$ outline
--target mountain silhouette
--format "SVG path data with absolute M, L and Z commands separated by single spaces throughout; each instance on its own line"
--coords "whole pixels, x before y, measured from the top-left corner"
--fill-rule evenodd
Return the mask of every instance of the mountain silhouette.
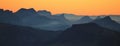
M 9 15 L 3 15 L 3 16 L 2 18 L 2 14 L 0 19 L 1 21 L 1 23 L 6 23 L 15 25 L 26 26 L 39 29 L 49 30 L 56 31 L 60 30 L 64 30 L 71 26 L 71 24 L 69 24 L 69 23 L 62 15 L 60 16 L 56 16 L 52 17 L 44 16 L 39 14 L 32 8 L 28 9 L 22 8 L 21 9 L 11 15 L 12 14 L 5 13 Z M 43 14 L 45 13 L 40 13 Z M 7 16 L 9 17 L 4 17 Z
M 0 23 L 0 46 L 43 46 L 52 41 L 60 35 L 62 33 L 59 31 L 60 32 L 56 31 L 52 31 L 40 30 L 39 28 L 39 30 L 31 28 L 32 27 L 27 27 L 19 26 L 8 24 L 6 24 Z
M 19 20 L 17 21 L 21 21 L 18 23 L 21 23 L 31 25 L 43 23 L 40 21 L 42 21 L 46 20 L 44 21 L 50 20 L 50 19 L 44 16 L 41 16 L 38 14 L 37 13 L 33 8 L 29 9 L 20 8 L 22 9 L 19 10 L 15 13 L 13 14 L 17 17 L 15 18 Z
M 13 17 L 13 15 L 12 11 L 8 10 L 5 10 L 1 9 L 0 12 L 0 22 L 1 22 L 5 23 L 3 22 L 9 23 L 11 19 L 12 20 L 14 18 L 10 18 L 10 16 Z
M 14 12 L 14 16 L 17 16 L 14 18 L 18 20 L 14 22 L 11 23 L 13 24 L 25 26 L 27 26 L 39 29 L 53 30 L 54 30 L 53 27 L 54 29 L 53 25 L 50 24 L 55 22 L 53 21 L 57 21 L 52 19 L 45 17 L 47 16 L 40 16 L 33 8 L 29 9 L 25 9 L 23 8 L 19 10 L 15 13 Z M 56 25 L 56 27 L 57 27 L 57 26 Z M 51 27 L 52 27 L 52 28 L 51 29 Z M 58 28 L 58 30 L 59 30 L 59 29 Z
M 50 11 L 44 10 L 35 11 L 34 8 L 25 9 L 27 8 L 22 8 L 15 12 L 9 11 L 11 10 L 6 10 L 0 9 L 0 46 L 120 46 L 120 27 L 119 20 L 117 16 L 76 16 L 73 14 L 68 14 L 64 13 L 62 14 L 58 14 L 52 15 L 52 14 Z
M 16 12 L 14 14 L 15 16 L 22 17 L 28 17 L 39 16 L 36 11 L 32 8 L 28 9 L 22 8 L 20 9 Z
M 42 16 L 51 17 L 52 15 L 52 13 L 48 11 L 44 10 L 39 10 L 37 13 Z
M 107 17 L 101 18 L 103 19 L 98 19 L 94 21 L 93 22 L 105 28 L 106 28 L 120 32 L 120 24 L 111 19 L 108 15 Z
M 79 16 L 75 16 L 71 14 L 60 14 L 52 15 L 51 12 L 50 12 L 46 10 L 36 11 L 32 8 L 28 9 L 22 8 L 17 11 L 18 12 L 13 13 L 12 11 L 8 10 L 6 10 L 0 9 L 0 23 L 6 23 L 16 25 L 22 26 L 26 26 L 39 29 L 48 30 L 54 30 L 55 31 L 64 30 L 70 27 L 71 27 L 72 24 L 80 24 L 89 23 L 93 21 L 94 19 L 95 21 L 93 22 L 98 23 L 104 23 L 105 22 L 106 23 L 107 21 L 107 24 L 103 25 L 105 24 L 101 24 L 103 27 L 109 28 L 115 30 L 119 31 L 120 30 L 119 27 L 119 23 L 118 25 L 119 19 L 115 22 L 116 21 L 112 21 L 115 19 L 111 19 L 107 20 L 103 18 L 106 16 L 100 16 L 98 20 L 98 18 L 96 19 L 89 18 L 91 17 L 95 18 L 95 16 Z M 78 20 L 78 18 L 81 18 L 81 19 Z M 67 16 L 70 15 L 69 17 Z M 78 17 L 76 18 L 74 17 Z M 102 22 L 100 22 L 101 20 Z M 97 24 L 99 25 L 101 25 L 99 24 Z
M 64 31 L 51 31 L 36 29 L 29 27 L 19 26 L 15 25 L 7 24 L 0 23 L 0 46 L 119 46 L 120 38 L 120 36 L 119 32 L 114 32 L 116 31 L 111 30 L 101 27 L 98 25 L 94 23 L 78 24 L 76 24 Z
M 120 37 L 116 34 L 120 34 L 118 33 L 117 33 L 112 30 L 105 28 L 102 27 L 94 23 L 88 23 L 84 24 L 78 24 L 74 25 L 70 28 L 69 28 L 62 33 L 59 37 L 55 43 L 57 43 L 53 46 L 63 46 L 61 45 L 68 46 L 114 46 L 119 44 L 118 41 L 120 42 L 118 39 L 120 38 Z M 118 37 L 119 37 L 119 38 L 115 38 Z

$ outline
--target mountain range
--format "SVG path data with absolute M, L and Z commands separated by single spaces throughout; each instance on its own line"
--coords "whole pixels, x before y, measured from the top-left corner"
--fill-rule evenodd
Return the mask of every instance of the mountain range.
M 103 27 L 113 30 L 120 31 L 120 24 L 115 21 L 114 21 L 108 16 L 100 19 L 98 19 L 94 20 L 93 22 L 101 26 L 102 27 Z
M 0 23 L 6 23 L 15 25 L 26 26 L 38 29 L 51 30 L 55 31 L 64 30 L 70 27 L 74 24 L 81 24 L 93 22 L 95 20 L 99 17 L 99 18 L 103 18 L 106 16 L 76 16 L 73 14 L 68 14 L 62 13 L 64 14 L 59 14 L 51 15 L 53 14 L 49 11 L 43 10 L 36 11 L 32 8 L 28 9 L 22 8 L 20 9 L 16 12 L 13 13 L 12 11 L 8 10 L 6 10 L 0 9 Z M 111 21 L 116 21 L 113 23 L 116 23 L 116 26 L 118 24 L 119 25 L 119 19 L 114 17 L 115 16 L 110 16 Z M 114 28 L 113 26 L 109 26 L 109 27 Z M 106 21 L 110 21 L 108 20 L 103 20 Z M 115 30 L 119 30 L 120 29 L 115 29 Z M 117 17 L 119 17 L 118 15 Z M 119 26 L 117 26 L 118 27 L 119 28 Z
M 20 26 L 29 26 L 33 28 L 37 28 L 37 29 L 44 29 L 44 30 L 54 30 L 55 32 L 56 30 L 65 30 L 67 27 L 70 27 L 71 24 L 68 23 L 64 17 L 64 16 L 61 15 L 61 16 L 55 16 L 51 18 L 51 17 L 48 17 L 48 16 L 52 16 L 51 14 L 49 14 L 49 12 L 46 11 L 41 11 L 41 12 L 44 12 L 44 13 L 41 13 L 41 15 L 40 14 L 38 14 L 40 11 L 36 12 L 33 8 L 30 8 L 30 9 L 24 9 L 24 8 L 22 8 L 16 12 L 11 14 L 6 13 L 6 11 L 0 11 L 0 12 L 5 12 L 6 13 L 6 15 L 3 14 L 0 15 L 1 18 L 0 18 L 1 21 L 0 21 L 1 23 L 8 23 L 8 24 L 13 24 L 13 25 L 20 25 Z M 44 14 L 45 13 L 45 15 L 47 14 L 48 16 L 43 16 L 42 14 Z M 11 12 L 10 12 L 11 13 Z M 48 14 L 47 13 L 48 13 Z M 9 16 L 8 16 L 9 15 Z
M 51 15 L 53 14 L 49 11 L 45 10 L 41 10 L 37 11 L 32 8 L 28 9 L 22 8 L 17 11 L 18 12 L 13 12 L 9 10 L 6 10 L 0 9 L 0 46 L 120 46 L 120 20 L 119 18 L 120 16 L 113 15 L 107 16 L 77 16 L 73 14 L 66 14 L 66 13 Z
M 57 44 L 54 46 L 59 46 L 57 45 L 61 46 L 63 45 L 66 46 L 116 46 L 120 43 L 116 43 L 120 40 L 118 40 L 120 37 L 117 35 L 120 34 L 115 32 L 115 31 L 105 28 L 102 27 L 94 23 L 88 23 L 84 24 L 76 24 L 74 25 L 70 28 L 69 28 L 62 33 L 58 38 L 55 43 Z
M 20 26 L 8 24 L 2 23 L 0 23 L 0 46 L 119 46 L 120 44 L 119 45 L 120 39 L 120 32 L 119 32 L 105 28 L 98 25 L 94 23 L 79 24 L 71 25 L 73 26 L 63 31 L 50 31 L 38 29 L 36 29 L 29 27 Z

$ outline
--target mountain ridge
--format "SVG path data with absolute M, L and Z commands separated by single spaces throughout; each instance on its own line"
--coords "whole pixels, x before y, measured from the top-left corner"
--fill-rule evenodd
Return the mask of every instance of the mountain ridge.
M 113 20 L 108 16 L 100 19 L 99 19 L 92 21 L 95 23 L 103 27 L 113 30 L 120 31 L 120 24 Z
M 97 17 L 93 16 L 86 16 L 88 17 L 84 16 L 76 16 L 73 14 L 64 14 L 66 13 L 53 15 L 52 14 L 51 12 L 46 10 L 42 10 L 38 11 L 34 10 L 34 8 L 26 9 L 27 8 L 22 8 L 17 11 L 18 12 L 13 13 L 12 11 L 8 10 L 6 10 L 0 9 L 0 21 L 1 23 L 5 23 L 17 25 L 27 26 L 39 29 L 54 30 L 55 31 L 64 30 L 70 27 L 75 23 L 80 24 L 89 23 L 97 19 L 94 19 Z M 105 16 L 99 16 L 103 18 Z

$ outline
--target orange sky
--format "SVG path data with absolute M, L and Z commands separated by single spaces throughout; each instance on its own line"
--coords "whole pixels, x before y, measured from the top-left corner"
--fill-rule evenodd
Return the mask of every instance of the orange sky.
M 7 9 L 15 11 L 21 8 L 35 8 L 37 10 L 46 10 L 50 11 L 54 14 L 63 13 L 68 13 L 80 15 L 94 15 L 109 14 L 120 14 L 120 0 L 0 0 L 0 8 Z

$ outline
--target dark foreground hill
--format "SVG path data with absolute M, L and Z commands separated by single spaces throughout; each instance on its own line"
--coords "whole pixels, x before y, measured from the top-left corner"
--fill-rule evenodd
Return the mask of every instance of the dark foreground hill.
M 45 46 L 46 44 L 47 43 L 53 41 L 56 37 L 57 39 L 58 35 L 62 32 L 54 31 L 39 30 L 28 27 L 19 26 L 7 24 L 4 24 L 0 23 L 0 46 Z
M 119 46 L 120 40 L 120 33 L 118 32 L 114 32 L 116 31 L 111 30 L 101 27 L 94 23 L 80 24 L 73 25 L 72 27 L 67 29 L 67 30 L 59 32 L 57 31 L 53 31 L 39 30 L 28 27 L 18 26 L 14 25 L 6 24 L 1 23 L 0 26 L 0 46 Z
M 118 32 L 113 32 L 115 31 L 111 30 L 101 27 L 94 23 L 90 23 L 86 24 L 78 24 L 74 25 L 70 28 L 63 32 L 61 36 L 59 37 L 55 43 L 57 43 L 53 45 L 55 46 L 119 46 L 120 39 L 119 35 L 120 36 Z

